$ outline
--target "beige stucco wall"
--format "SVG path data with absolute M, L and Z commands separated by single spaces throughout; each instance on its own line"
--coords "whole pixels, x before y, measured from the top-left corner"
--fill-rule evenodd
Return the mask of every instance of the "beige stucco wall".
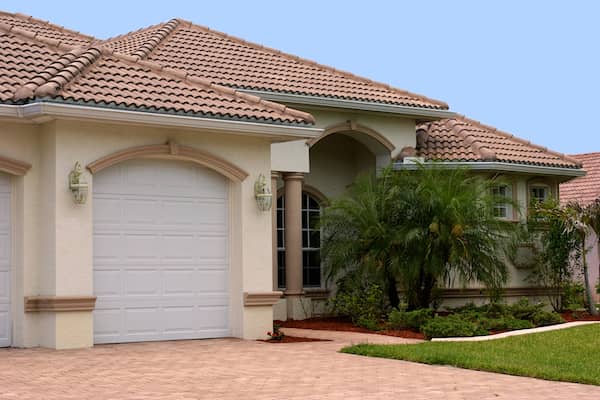
M 84 165 L 115 152 L 140 145 L 163 144 L 170 140 L 211 153 L 232 163 L 249 173 L 244 182 L 231 182 L 231 228 L 230 255 L 231 327 L 233 336 L 249 338 L 265 337 L 265 332 L 272 328 L 272 311 L 270 306 L 243 307 L 242 292 L 267 292 L 271 290 L 272 275 L 271 242 L 271 213 L 259 211 L 254 200 L 254 184 L 259 174 L 269 175 L 271 169 L 270 142 L 263 138 L 186 130 L 66 121 L 57 121 L 39 125 L 9 123 L 0 125 L 0 155 L 31 163 L 32 169 L 23 177 L 14 177 L 13 225 L 16 234 L 13 240 L 12 302 L 14 326 L 13 345 L 25 347 L 41 345 L 56 348 L 83 347 L 93 345 L 93 320 L 91 312 L 24 313 L 23 296 L 93 296 L 93 199 L 90 195 L 86 204 L 77 206 L 71 199 L 67 178 L 76 161 Z M 84 176 L 90 185 L 91 195 L 94 178 L 86 169 Z

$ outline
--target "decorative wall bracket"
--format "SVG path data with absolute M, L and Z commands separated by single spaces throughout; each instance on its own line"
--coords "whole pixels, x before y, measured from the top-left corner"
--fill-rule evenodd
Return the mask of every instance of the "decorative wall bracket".
M 74 168 L 69 174 L 69 188 L 72 194 L 74 202 L 77 204 L 83 204 L 86 202 L 88 194 L 88 183 L 84 181 L 82 177 L 83 171 L 80 163 L 76 161 Z
M 255 197 L 257 204 L 258 208 L 262 211 L 269 211 L 272 206 L 272 194 L 271 190 L 267 185 L 265 176 L 261 173 L 255 183 L 254 187 L 255 193 Z

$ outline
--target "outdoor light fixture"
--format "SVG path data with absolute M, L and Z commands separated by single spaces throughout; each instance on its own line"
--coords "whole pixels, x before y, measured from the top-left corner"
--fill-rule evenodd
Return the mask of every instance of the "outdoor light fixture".
M 86 202 L 88 193 L 88 183 L 83 180 L 81 176 L 83 172 L 80 162 L 76 162 L 74 168 L 69 174 L 69 188 L 72 194 L 74 202 L 77 204 L 83 204 Z
M 255 183 L 254 187 L 255 193 L 255 197 L 258 207 L 262 211 L 270 211 L 272 204 L 272 195 L 271 191 L 267 186 L 266 180 L 265 176 L 261 173 Z

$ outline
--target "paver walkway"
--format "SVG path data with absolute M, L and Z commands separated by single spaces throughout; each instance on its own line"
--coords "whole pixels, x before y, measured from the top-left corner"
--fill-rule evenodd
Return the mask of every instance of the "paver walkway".
M 600 398 L 600 387 L 547 381 L 439 366 L 431 366 L 401 361 L 363 357 L 337 353 L 342 344 L 361 342 L 364 334 L 314 331 L 308 332 L 287 329 L 288 334 L 328 335 L 332 342 L 320 342 L 276 344 L 228 339 L 164 342 L 97 346 L 91 349 L 56 351 L 45 349 L 0 349 L 0 399 L 66 399 L 159 399 L 163 400 L 206 399 L 386 399 L 549 399 Z M 390 340 L 396 342 L 407 340 L 375 335 L 367 337 L 371 342 Z

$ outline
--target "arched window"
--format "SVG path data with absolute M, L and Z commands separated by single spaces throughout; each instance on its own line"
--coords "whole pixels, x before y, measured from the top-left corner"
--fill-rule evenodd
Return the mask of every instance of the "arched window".
M 318 222 L 321 215 L 321 205 L 318 199 L 307 192 L 302 192 L 302 249 L 303 287 L 321 287 L 321 262 L 320 258 L 321 236 L 318 226 Z M 278 271 L 278 288 L 285 288 L 285 249 L 286 245 L 285 240 L 285 199 L 282 194 L 277 201 L 277 249 Z

